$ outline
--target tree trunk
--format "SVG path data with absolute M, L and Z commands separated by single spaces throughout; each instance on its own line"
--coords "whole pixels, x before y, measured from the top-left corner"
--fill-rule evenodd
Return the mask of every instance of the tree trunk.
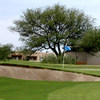
M 57 57 L 58 63 L 61 64 L 63 63 L 63 54 L 58 54 Z

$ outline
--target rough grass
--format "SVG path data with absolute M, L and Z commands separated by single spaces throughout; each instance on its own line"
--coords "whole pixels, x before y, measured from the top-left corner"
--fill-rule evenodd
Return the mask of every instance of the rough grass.
M 3 64 L 7 65 L 5 64 L 10 65 L 18 66 L 18 65 L 22 67 L 32 67 L 30 68 L 34 67 L 39 68 L 43 68 L 57 70 L 70 72 L 81 73 L 89 75 L 96 76 L 100 77 L 100 65 L 79 65 L 65 64 L 64 68 L 63 69 L 62 64 L 49 64 L 36 62 L 26 61 L 20 61 L 14 60 L 10 60 L 5 62 L 1 61 L 0 64 L 1 64 L 5 65 Z
M 0 77 L 0 100 L 99 100 L 100 97 L 99 92 L 100 94 L 100 82 L 58 82 L 36 81 L 20 80 L 16 79 L 6 78 Z

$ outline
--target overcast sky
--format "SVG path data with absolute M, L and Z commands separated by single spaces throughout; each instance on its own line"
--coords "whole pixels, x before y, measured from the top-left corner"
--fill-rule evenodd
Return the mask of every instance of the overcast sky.
M 96 22 L 95 20 L 97 26 L 99 26 L 100 24 L 100 0 L 0 0 L 0 43 L 3 44 L 11 43 L 16 47 L 22 45 L 22 44 L 19 40 L 20 37 L 18 33 L 10 32 L 8 28 L 8 27 L 13 25 L 13 21 L 17 19 L 21 16 L 23 11 L 24 11 L 28 8 L 32 8 L 34 9 L 42 7 L 45 7 L 49 5 L 49 6 L 53 6 L 54 4 L 58 3 L 62 5 L 64 5 L 68 8 L 76 8 L 84 11 L 85 13 L 86 14 L 93 18 L 96 18 Z

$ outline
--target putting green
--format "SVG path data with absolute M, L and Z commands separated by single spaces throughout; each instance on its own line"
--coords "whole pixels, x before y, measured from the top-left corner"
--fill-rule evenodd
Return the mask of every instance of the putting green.
M 34 81 L 24 80 L 20 80 L 8 78 L 1 78 L 0 76 L 0 100 L 99 100 L 100 98 L 100 82 L 58 82 L 42 81 Z
M 72 86 L 61 89 L 58 90 L 50 94 L 48 100 L 99 100 L 100 98 L 100 87 L 98 83 L 85 83 L 83 84 L 84 83 L 80 84 L 79 86 L 79 84 Z

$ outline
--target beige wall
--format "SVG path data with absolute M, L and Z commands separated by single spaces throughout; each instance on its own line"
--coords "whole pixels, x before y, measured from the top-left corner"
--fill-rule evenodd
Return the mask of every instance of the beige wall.
M 76 57 L 77 63 L 82 64 L 86 64 L 87 62 L 87 53 L 83 52 L 77 52 L 75 53 Z
M 87 64 L 92 65 L 100 65 L 100 52 L 99 52 L 94 55 L 87 54 Z
M 73 56 L 76 60 L 76 63 L 79 64 L 86 64 L 87 62 L 87 53 L 83 52 L 70 52 L 65 54 L 68 55 L 69 57 L 69 55 Z
M 77 64 L 82 64 L 95 65 L 100 65 L 100 52 L 99 52 L 94 55 L 89 54 L 85 52 L 70 52 L 65 55 L 70 55 L 77 59 L 77 63 L 76 61 Z

